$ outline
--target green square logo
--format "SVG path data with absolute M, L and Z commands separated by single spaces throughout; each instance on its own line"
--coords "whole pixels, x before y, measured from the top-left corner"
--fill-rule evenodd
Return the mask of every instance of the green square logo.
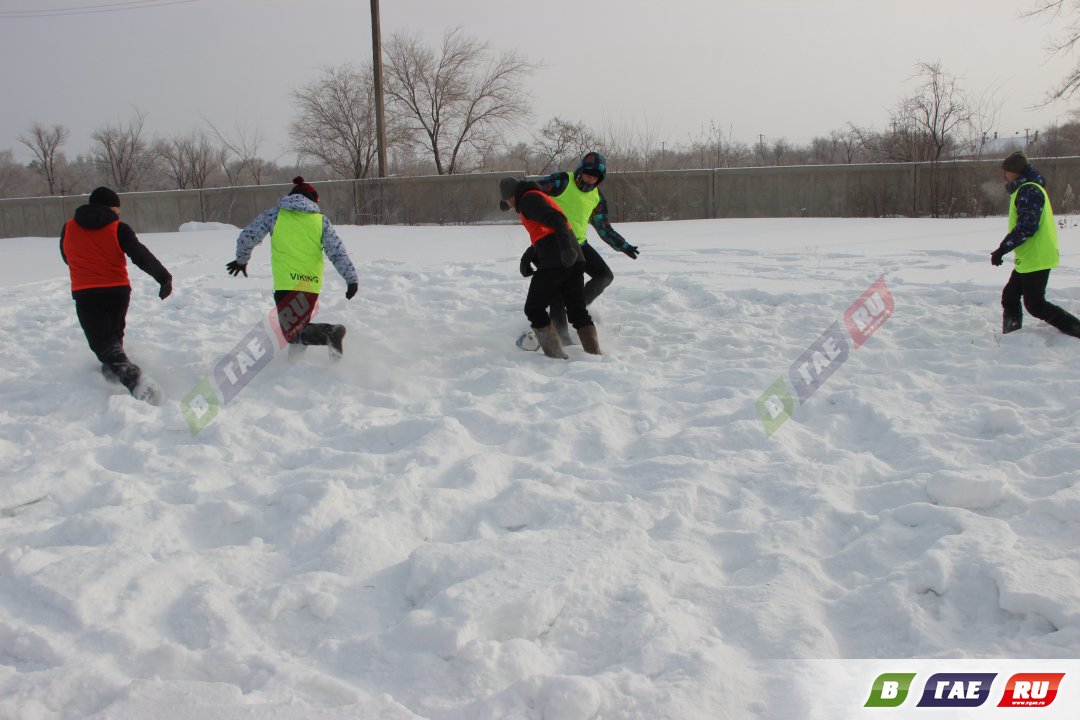
M 193 438 L 216 417 L 221 407 L 221 401 L 209 378 L 205 376 L 180 402 L 181 410 L 188 424 L 191 433 Z
M 917 673 L 887 673 L 881 675 L 874 681 L 868 700 L 863 707 L 895 708 L 903 704 L 907 697 L 911 683 Z
M 767 437 L 771 436 L 793 413 L 795 405 L 794 399 L 788 390 L 784 379 L 781 375 L 758 399 L 755 406 L 758 416 L 762 423 Z

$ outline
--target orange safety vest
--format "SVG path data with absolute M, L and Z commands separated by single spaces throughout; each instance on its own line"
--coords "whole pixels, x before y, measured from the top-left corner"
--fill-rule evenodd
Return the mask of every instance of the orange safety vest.
M 551 227 L 534 220 L 528 219 L 519 213 L 519 216 L 523 225 L 529 233 L 531 245 L 534 245 L 543 238 L 555 232 L 555 229 Z M 555 209 L 561 213 L 563 212 L 556 202 L 549 196 L 541 191 L 532 189 L 534 190 L 527 190 L 522 196 L 529 193 L 536 193 L 543 197 L 545 201 Z
M 96 288 L 130 286 L 125 255 L 119 244 L 118 233 L 119 219 L 99 229 L 86 229 L 70 218 L 65 226 L 63 244 L 64 253 L 68 264 L 72 291 Z

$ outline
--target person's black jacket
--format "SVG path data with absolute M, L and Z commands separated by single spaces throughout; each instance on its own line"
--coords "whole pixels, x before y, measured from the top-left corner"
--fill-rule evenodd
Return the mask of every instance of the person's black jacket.
M 536 183 L 531 181 L 521 181 L 515 193 L 515 210 L 524 218 L 549 228 L 551 232 L 540 239 L 527 250 L 528 261 L 535 265 L 540 270 L 567 267 L 571 267 L 578 262 L 584 262 L 584 256 L 569 224 L 563 212 L 551 202 Z
M 172 276 L 146 246 L 139 241 L 133 229 L 126 223 L 120 222 L 117 228 L 117 237 L 120 248 L 131 261 L 135 265 L 152 277 L 161 285 L 171 282 Z M 77 208 L 74 214 L 74 221 L 85 229 L 94 230 L 102 228 L 117 220 L 118 216 L 109 208 L 102 205 L 87 204 Z M 79 290 L 72 294 L 77 297 L 84 294 L 117 293 L 131 292 L 129 287 L 108 287 Z M 61 256 L 66 265 L 68 261 L 63 249 L 64 237 L 64 229 L 62 229 L 59 242 Z

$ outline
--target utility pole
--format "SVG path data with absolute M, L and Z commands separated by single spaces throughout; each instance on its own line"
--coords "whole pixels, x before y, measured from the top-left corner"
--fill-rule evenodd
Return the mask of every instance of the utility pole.
M 377 143 L 378 161 L 378 173 L 380 178 L 385 178 L 387 174 L 387 158 L 385 136 L 381 38 L 381 34 L 379 10 L 379 0 L 371 0 L 371 11 L 374 85 Z

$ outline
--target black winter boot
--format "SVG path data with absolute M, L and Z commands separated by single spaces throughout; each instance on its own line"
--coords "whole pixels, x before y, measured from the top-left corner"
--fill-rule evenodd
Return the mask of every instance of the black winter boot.
M 343 356 L 343 339 L 346 333 L 346 327 L 339 324 L 337 325 L 332 325 L 329 330 L 327 336 L 330 360 L 339 361 Z
M 1003 317 L 1002 333 L 1007 334 L 1015 331 L 1021 329 L 1022 325 L 1022 315 L 1016 315 L 1004 314 Z
M 542 350 L 546 356 L 558 359 L 568 359 L 569 357 L 564 351 L 558 334 L 554 327 L 553 323 L 549 323 L 547 326 L 533 329 Z
M 102 375 L 108 380 L 113 381 L 110 376 L 130 391 L 133 391 L 141 376 L 141 369 L 128 358 L 120 344 L 116 343 L 97 356 L 102 363 Z
M 1055 305 L 1050 305 L 1050 310 L 1042 319 L 1049 324 L 1064 333 L 1076 337 L 1080 337 L 1080 320 L 1065 310 Z

